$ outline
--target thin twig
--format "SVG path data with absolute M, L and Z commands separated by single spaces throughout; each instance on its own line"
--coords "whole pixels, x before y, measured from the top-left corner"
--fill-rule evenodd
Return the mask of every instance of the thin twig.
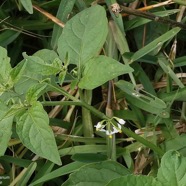
M 181 23 L 176 21 L 174 21 L 170 19 L 163 18 L 159 16 L 157 16 L 153 14 L 146 12 L 142 12 L 138 10 L 136 10 L 123 6 L 121 6 L 123 12 L 133 15 L 141 17 L 152 20 L 158 22 L 168 24 L 171 26 L 176 27 L 176 26 L 186 30 L 186 24 Z
M 169 1 L 162 2 L 160 3 L 147 6 L 137 9 L 137 10 L 141 11 L 145 11 L 159 7 L 172 4 L 176 2 L 172 2 L 172 0 L 167 0 Z M 124 13 L 120 15 L 122 15 L 122 17 L 127 16 L 130 14 Z

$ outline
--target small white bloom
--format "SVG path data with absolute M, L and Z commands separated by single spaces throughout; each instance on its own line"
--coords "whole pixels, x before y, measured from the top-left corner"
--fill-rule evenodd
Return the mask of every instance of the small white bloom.
M 99 130 L 99 131 L 104 132 L 105 132 L 107 131 L 103 128 L 102 128 L 100 129 Z
M 118 122 L 122 125 L 126 124 L 125 123 L 125 121 L 123 119 L 119 119 Z
M 117 124 L 119 129 L 121 130 L 121 126 L 118 122 Z
M 112 132 L 107 130 L 106 132 L 106 136 L 107 135 L 110 137 L 108 138 L 112 138 Z
M 96 127 L 97 132 L 98 131 L 104 128 L 104 125 L 103 127 L 101 122 L 98 122 L 96 126 L 95 124 L 94 127 Z
M 122 125 L 126 124 L 124 123 L 126 122 L 122 119 L 117 117 L 114 117 L 115 121 L 116 119 L 118 123 Z
M 110 132 L 113 134 L 117 133 L 121 130 L 119 130 L 115 127 L 113 127 L 113 131 Z

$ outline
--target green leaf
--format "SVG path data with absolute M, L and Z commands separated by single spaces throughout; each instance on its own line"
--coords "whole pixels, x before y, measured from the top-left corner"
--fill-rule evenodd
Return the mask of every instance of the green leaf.
M 22 186 L 28 185 L 28 182 L 30 178 L 34 172 L 37 166 L 37 163 L 36 162 L 32 162 L 29 166 L 22 171 L 22 173 L 23 173 L 21 178 L 20 179 L 17 183 L 17 185 Z
M 186 1 L 184 0 L 172 0 L 172 1 L 181 5 L 186 5 Z
M 56 58 L 60 58 L 59 57 L 55 51 L 53 50 L 45 49 L 41 49 L 43 50 L 40 50 L 33 54 L 33 56 L 36 56 L 42 59 L 45 63 L 49 64 L 53 64 L 52 63 Z
M 167 59 L 163 58 L 158 58 L 158 62 L 163 71 L 171 77 L 174 81 L 180 88 L 184 88 L 185 87 L 181 80 L 180 80 L 171 68 L 169 63 Z
M 82 167 L 77 171 L 71 174 L 69 178 L 62 186 L 71 186 L 75 185 L 84 186 L 82 185 L 91 186 L 102 186 L 109 182 L 110 180 L 121 177 L 122 176 L 130 174 L 129 170 L 120 164 L 114 161 L 103 161 L 105 162 L 94 163 L 86 165 Z
M 33 106 L 29 108 L 21 114 L 23 115 L 18 116 L 17 119 L 16 131 L 20 139 L 25 146 L 33 152 L 39 156 L 43 157 L 57 164 L 61 165 L 61 161 L 59 155 L 55 140 L 52 130 L 49 125 L 49 119 L 47 114 L 44 110 L 40 102 L 36 102 L 36 103 L 32 105 Z
M 26 99 L 29 104 L 31 104 L 35 102 L 36 102 L 40 95 L 41 96 L 43 94 L 47 86 L 47 84 L 45 83 L 40 83 L 38 84 L 37 84 L 31 87 L 26 94 Z
M 106 160 L 107 160 L 107 155 L 98 153 L 79 153 L 72 155 L 71 159 L 75 161 L 86 162 L 86 163 L 89 162 L 100 162 Z
M 72 64 L 81 64 L 87 61 L 91 58 L 98 55 L 106 39 L 108 28 L 107 22 L 106 13 L 103 7 L 96 5 L 84 10 L 83 11 L 79 13 L 67 22 L 59 39 L 58 44 L 58 52 L 61 60 L 64 61 L 67 53 L 69 57 L 71 65 Z
M 173 38 L 181 29 L 182 28 L 175 27 L 159 37 L 150 43 L 148 44 L 144 47 L 133 54 L 130 60 L 130 62 L 133 62 L 137 60 L 145 55 L 149 53 L 155 49 L 160 46 L 167 41 Z
M 185 156 L 186 154 L 186 143 L 185 145 L 186 138 L 186 134 L 182 134 L 182 135 L 177 136 L 174 138 L 169 140 L 165 140 L 161 145 L 165 152 L 171 150 L 176 150 L 180 152 Z
M 1 162 L 2 160 L 6 162 L 14 164 L 20 167 L 27 167 L 31 164 L 32 160 L 18 158 L 11 156 L 3 155 L 5 156 L 0 157 Z
M 156 181 L 153 177 L 149 176 L 145 176 L 139 175 L 141 176 L 130 175 L 126 175 L 128 176 L 122 176 L 124 177 L 117 178 L 111 181 L 107 184 L 105 185 L 108 186 L 117 186 L 121 185 L 126 186 L 145 186 L 143 185 L 148 186 L 163 186 L 160 182 Z
M 113 59 L 105 56 L 100 56 L 90 60 L 85 64 L 85 68 L 83 72 L 82 78 L 79 83 L 79 87 L 83 89 L 93 89 L 114 78 L 120 75 L 131 72 L 134 70 L 128 65 L 124 65 Z
M 0 83 L 6 83 L 8 82 L 10 77 L 10 73 L 12 69 L 11 65 L 10 64 L 10 59 L 7 55 L 7 50 L 0 46 L 0 68 L 1 66 L 0 71 Z
M 59 150 L 60 156 L 71 155 L 73 155 L 79 153 L 105 153 L 106 151 L 106 145 L 77 145 L 73 147 L 69 147 L 65 148 Z
M 1 146 L 0 151 L 0 156 L 3 156 L 7 148 L 8 144 L 9 141 L 11 137 L 12 131 L 13 116 L 6 117 L 6 113 L 8 112 L 8 109 L 6 105 L 1 102 L 0 103 L 0 148 Z
M 25 61 L 26 59 L 28 64 L 27 66 L 27 70 L 29 70 L 33 73 L 40 74 L 44 76 L 53 75 L 57 73 L 61 70 L 61 65 L 62 63 L 60 59 L 58 58 L 57 57 L 54 61 L 53 60 L 51 64 L 49 64 L 45 61 L 40 58 L 41 57 L 33 56 L 27 56 L 24 52 L 23 56 L 24 54 Z
M 55 164 L 49 161 L 45 162 L 45 163 L 40 165 L 39 167 L 38 165 L 38 170 L 36 174 L 35 175 L 35 176 L 32 181 L 35 182 L 35 180 L 37 180 L 48 174 L 50 174 L 50 173 L 54 167 L 55 165 Z
M 180 90 L 180 88 L 174 91 L 172 91 L 169 93 L 163 93 L 159 94 L 159 99 L 160 97 L 163 101 L 168 102 L 172 102 L 173 100 L 176 101 L 174 100 L 179 101 L 186 101 L 186 95 L 185 97 L 186 93 L 186 86 L 185 88 L 181 88 Z
M 82 166 L 84 165 L 84 163 L 78 162 L 74 162 L 70 163 L 59 168 L 47 174 L 46 174 L 42 177 L 38 179 L 29 185 L 31 186 L 38 185 L 36 184 L 42 183 L 55 178 L 60 177 L 64 175 L 66 175 L 73 172 L 77 170 Z
M 3 31 L 0 35 L 0 40 L 1 46 L 6 47 L 11 43 L 19 36 L 21 32 L 16 31 L 12 30 L 7 30 Z
M 156 39 L 160 36 L 166 33 L 169 29 L 169 25 L 157 22 L 151 22 L 145 25 L 146 32 L 145 41 L 143 36 L 144 32 L 144 26 L 141 26 L 135 29 L 134 30 L 134 36 L 138 49 L 140 49 L 144 46 L 143 45 L 145 46 L 150 43 Z M 163 41 L 162 44 L 152 50 L 149 54 L 154 55 L 155 55 L 160 51 L 161 47 L 162 49 Z M 159 9 L 165 10 L 164 9 L 166 8 L 161 8 L 163 7 L 157 9 Z M 144 45 L 143 43 L 144 41 Z
M 27 64 L 26 60 L 24 63 L 20 63 L 17 65 L 15 66 L 17 67 L 15 67 L 11 70 L 10 75 L 12 79 L 12 80 L 14 83 L 18 82 L 18 81 L 21 77 L 23 74 Z
M 128 82 L 121 80 L 116 83 L 116 86 L 121 89 L 124 93 L 125 97 L 130 103 L 131 104 L 137 107 L 146 111 L 154 114 L 158 114 L 160 117 L 167 118 L 169 117 L 169 113 L 166 110 L 167 107 L 164 101 L 155 96 L 152 95 L 152 94 L 145 92 L 144 93 L 144 94 L 141 93 L 136 90 L 135 89 L 134 85 Z
M 32 1 L 30 0 L 20 0 L 20 1 L 23 6 L 27 11 L 28 13 L 33 14 L 33 12 Z
M 66 23 L 68 19 L 69 14 L 71 13 L 74 6 L 74 2 L 75 4 L 76 0 L 61 0 L 59 5 L 58 7 L 58 11 L 56 17 L 63 22 Z M 51 43 L 53 49 L 56 49 L 58 40 L 62 32 L 62 27 L 58 26 L 60 25 L 54 24 L 53 30 L 52 34 Z
M 179 152 L 171 150 L 171 151 L 166 152 L 162 158 L 161 163 L 161 165 L 158 171 L 157 178 L 161 183 L 162 181 L 163 186 L 184 186 L 186 183 L 186 158 L 182 156 L 181 155 Z

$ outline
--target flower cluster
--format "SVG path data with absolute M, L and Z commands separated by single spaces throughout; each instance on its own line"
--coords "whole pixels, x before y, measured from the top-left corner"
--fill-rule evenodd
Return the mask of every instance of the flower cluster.
M 99 131 L 107 133 L 105 134 L 108 135 L 111 139 L 112 137 L 112 135 L 116 133 L 120 133 L 122 132 L 121 129 L 121 125 L 124 125 L 125 123 L 126 122 L 122 119 L 117 117 L 114 117 L 108 120 L 103 120 L 97 123 L 98 124 L 93 127 L 96 127 L 96 131 Z

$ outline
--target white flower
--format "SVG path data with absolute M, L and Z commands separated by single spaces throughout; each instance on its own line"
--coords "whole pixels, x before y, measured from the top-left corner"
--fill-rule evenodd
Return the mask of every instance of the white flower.
M 113 131 L 110 132 L 113 134 L 117 133 L 121 130 L 119 130 L 115 127 L 113 127 Z
M 123 119 L 116 117 L 114 117 L 115 121 L 116 119 L 118 123 L 122 125 L 124 125 L 126 123 Z
M 111 139 L 112 137 L 112 135 L 117 133 L 121 133 L 123 131 L 121 130 L 122 126 L 120 126 L 125 124 L 125 121 L 122 119 L 117 117 L 113 117 L 113 118 L 106 120 L 103 120 L 99 122 L 95 125 L 93 126 L 96 127 L 96 131 L 98 131 L 105 132 L 107 136 L 108 135 Z M 106 125 L 108 129 L 108 130 L 105 129 Z M 114 120 L 113 122 L 113 119 L 116 120 L 115 122 Z M 116 122 L 117 120 L 117 124 L 116 123 Z
M 102 128 L 100 129 L 99 130 L 99 131 L 104 132 L 105 132 L 107 131 L 103 128 Z
M 98 122 L 96 126 L 95 124 L 94 127 L 96 127 L 97 132 L 98 131 L 104 128 L 105 127 L 103 127 L 101 122 Z
M 122 119 L 118 119 L 120 120 L 118 122 L 122 125 L 126 124 L 124 123 L 126 122 Z
M 107 130 L 106 132 L 106 136 L 107 135 L 110 137 L 108 138 L 112 138 L 112 132 Z

